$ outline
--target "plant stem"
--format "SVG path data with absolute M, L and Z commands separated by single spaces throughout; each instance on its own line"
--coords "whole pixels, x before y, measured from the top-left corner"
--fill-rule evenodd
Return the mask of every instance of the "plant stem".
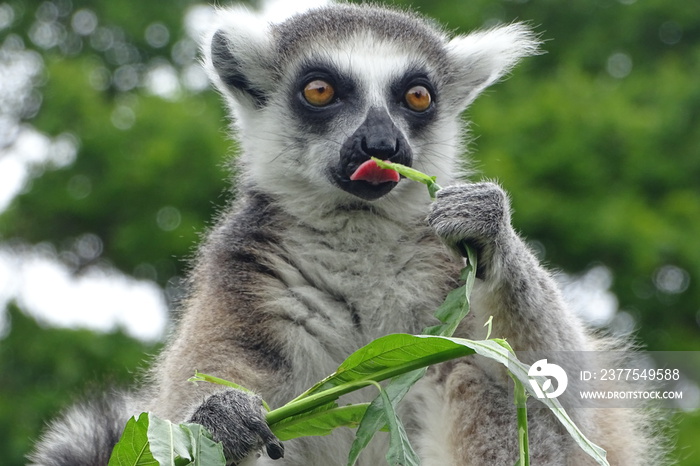
M 528 431 L 527 408 L 526 402 L 527 400 L 527 394 L 524 386 L 520 381 L 513 377 L 515 384 L 514 395 L 514 399 L 517 410 L 518 433 L 519 447 L 519 457 L 518 466 L 529 466 L 529 442 Z
M 296 400 L 267 413 L 266 419 L 269 426 L 285 418 L 305 412 L 327 404 L 352 391 L 410 371 L 456 358 L 474 352 L 470 348 L 463 347 L 452 349 L 414 360 L 402 365 L 392 367 L 372 373 L 370 378 L 341 384 Z

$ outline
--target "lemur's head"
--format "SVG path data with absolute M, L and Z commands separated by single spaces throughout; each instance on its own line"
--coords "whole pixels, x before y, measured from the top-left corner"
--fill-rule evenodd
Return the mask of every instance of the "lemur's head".
M 243 151 L 242 164 L 246 179 L 268 193 L 350 205 L 412 197 L 411 192 L 421 189 L 367 163 L 371 156 L 408 165 L 437 177 L 444 184 L 453 178 L 461 145 L 461 113 L 484 88 L 510 70 L 519 58 L 536 52 L 537 40 L 525 26 L 515 24 L 450 39 L 438 26 L 413 14 L 375 6 L 343 4 L 313 9 L 273 25 L 242 9 L 219 11 L 219 23 L 204 46 L 205 62 L 214 83 L 225 97 L 232 111 Z

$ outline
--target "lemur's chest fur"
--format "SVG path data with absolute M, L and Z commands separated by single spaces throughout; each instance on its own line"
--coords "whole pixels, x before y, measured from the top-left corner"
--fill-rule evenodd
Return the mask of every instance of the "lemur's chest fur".
M 275 285 L 266 290 L 267 298 L 266 311 L 280 318 L 276 321 L 285 326 L 290 353 L 300 355 L 301 359 L 314 360 L 315 368 L 310 370 L 309 378 L 326 375 L 353 351 L 372 340 L 390 333 L 419 333 L 423 327 L 438 322 L 431 316 L 448 290 L 456 286 L 454 279 L 459 263 L 451 263 L 444 248 L 428 228 L 421 225 L 407 225 L 369 211 L 340 212 L 330 217 L 316 220 L 313 225 L 303 222 L 288 222 L 285 231 L 277 233 L 280 240 L 269 260 L 279 279 Z

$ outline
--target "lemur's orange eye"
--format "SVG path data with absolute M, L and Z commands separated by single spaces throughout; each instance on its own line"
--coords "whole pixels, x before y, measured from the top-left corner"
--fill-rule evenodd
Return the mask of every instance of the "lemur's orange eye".
M 323 80 L 318 79 L 310 82 L 303 88 L 303 94 L 306 101 L 313 106 L 322 107 L 331 103 L 335 95 L 335 91 L 332 85 Z
M 432 100 L 431 94 L 425 86 L 417 85 L 410 88 L 405 95 L 405 101 L 410 109 L 419 112 L 426 111 L 430 107 Z

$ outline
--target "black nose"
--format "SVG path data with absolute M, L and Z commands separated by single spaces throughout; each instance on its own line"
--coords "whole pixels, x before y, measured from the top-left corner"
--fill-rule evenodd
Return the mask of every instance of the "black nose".
M 410 167 L 412 163 L 412 151 L 408 141 L 393 121 L 387 110 L 382 108 L 374 108 L 369 110 L 365 119 L 355 131 L 343 144 L 340 149 L 336 165 L 332 167 L 331 174 L 338 187 L 364 200 L 373 201 L 389 193 L 398 183 L 393 180 L 372 174 L 364 173 L 360 168 L 369 161 L 370 157 L 402 164 Z M 360 174 L 356 176 L 359 170 Z
M 371 156 L 385 160 L 397 154 L 400 148 L 400 143 L 398 139 L 393 139 L 376 135 L 370 135 L 362 138 L 360 148 L 367 156 Z

